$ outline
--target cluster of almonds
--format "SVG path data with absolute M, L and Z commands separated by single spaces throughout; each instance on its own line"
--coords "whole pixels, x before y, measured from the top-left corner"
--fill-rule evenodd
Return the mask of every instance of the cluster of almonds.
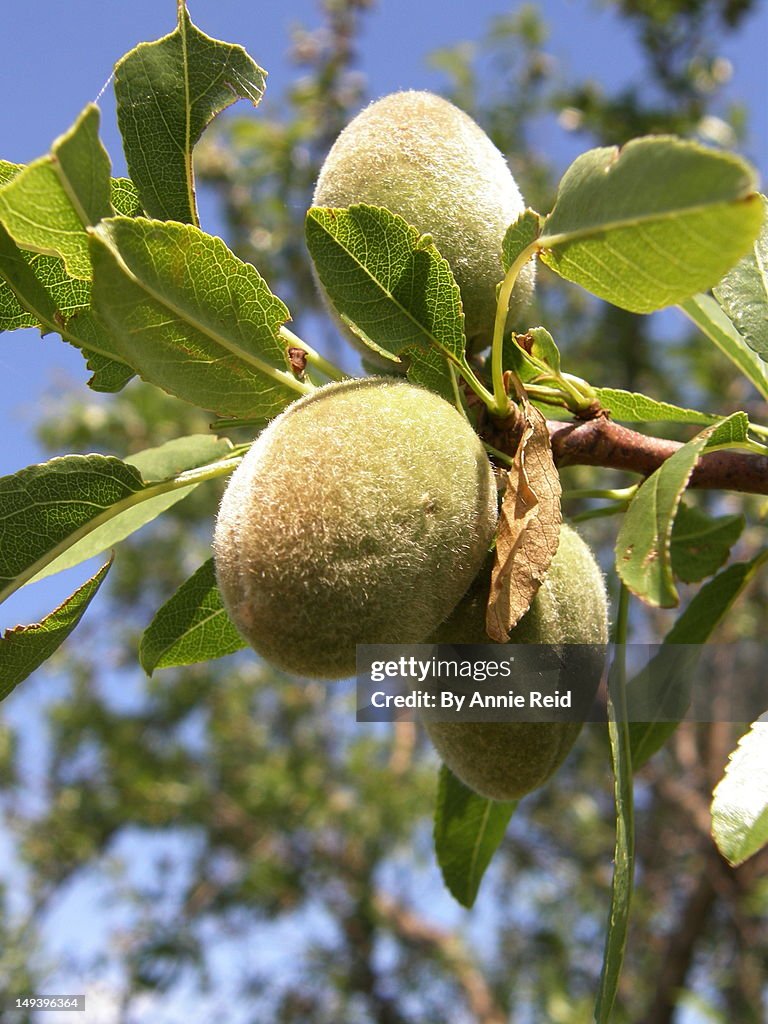
M 230 481 L 221 505 L 214 538 L 217 579 L 229 615 L 247 641 L 271 664 L 303 676 L 330 679 L 354 674 L 356 644 L 409 643 L 487 643 L 485 611 L 490 583 L 489 557 L 498 520 L 496 478 L 481 441 L 465 417 L 441 397 L 396 378 L 380 376 L 332 383 L 290 405 L 258 438 Z M 460 287 L 469 348 L 477 352 L 491 342 L 504 232 L 523 210 L 523 200 L 503 157 L 478 125 L 449 102 L 426 92 L 403 92 L 384 98 L 360 113 L 340 135 L 321 170 L 314 199 L 316 206 L 345 207 L 361 202 L 388 208 L 431 237 L 448 260 Z M 515 799 L 544 782 L 563 760 L 579 732 L 579 723 L 473 722 L 426 722 L 430 737 L 446 763 L 470 788 L 493 799 Z M 605 585 L 592 553 L 574 531 L 564 525 L 557 554 L 536 599 L 509 638 L 510 643 L 600 645 L 608 640 Z M 515 301 L 520 305 L 533 288 L 532 272 L 522 277 Z M 600 672 L 586 666 L 595 687 Z

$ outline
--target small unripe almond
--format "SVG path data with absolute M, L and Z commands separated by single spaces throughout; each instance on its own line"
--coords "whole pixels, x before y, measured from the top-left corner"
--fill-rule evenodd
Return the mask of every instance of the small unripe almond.
M 355 673 L 355 644 L 419 642 L 448 615 L 479 571 L 492 540 L 498 516 L 495 478 L 482 444 L 464 417 L 440 396 L 395 379 L 367 378 L 331 384 L 289 406 L 258 438 L 234 474 L 222 499 L 214 539 L 217 579 L 226 609 L 241 633 L 266 660 L 288 671 L 316 678 L 340 678 Z
M 504 276 L 501 258 L 504 234 L 526 207 L 504 157 L 474 120 L 445 99 L 426 91 L 406 91 L 390 94 L 368 106 L 344 129 L 332 147 L 321 169 L 313 200 L 314 206 L 345 207 L 360 203 L 384 207 L 398 214 L 424 234 L 430 234 L 442 256 L 448 261 L 459 286 L 465 317 L 465 329 L 470 351 L 480 351 L 492 341 L 496 304 L 496 288 Z M 530 298 L 534 277 L 533 263 L 518 278 L 510 314 L 512 320 Z
M 528 612 L 510 634 L 509 644 L 582 645 L 569 651 L 566 646 L 561 649 L 576 691 L 573 704 L 587 710 L 600 680 L 608 634 L 607 600 L 603 577 L 589 547 L 573 529 L 563 524 L 560 533 L 560 543 L 548 573 Z M 442 760 L 459 779 L 478 794 L 496 800 L 516 800 L 546 782 L 565 759 L 582 728 L 582 722 L 455 722 L 426 720 L 425 727 Z M 429 638 L 428 642 L 490 644 L 485 629 L 485 611 L 489 592 L 492 561 L 487 561 L 474 583 L 446 621 Z M 526 679 L 520 677 L 510 682 L 518 692 L 526 690 Z

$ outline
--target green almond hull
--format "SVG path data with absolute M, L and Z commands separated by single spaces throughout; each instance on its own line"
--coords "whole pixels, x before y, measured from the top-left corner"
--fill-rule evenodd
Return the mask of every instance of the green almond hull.
M 510 634 L 509 644 L 584 645 L 572 648 L 563 647 L 569 678 L 575 681 L 574 704 L 588 710 L 600 681 L 608 635 L 608 616 L 604 580 L 591 551 L 575 531 L 563 524 L 558 549 L 547 576 L 528 612 Z M 425 721 L 428 735 L 446 765 L 464 784 L 482 796 L 496 800 L 517 800 L 546 782 L 564 761 L 581 731 L 582 722 L 461 722 Z M 488 560 L 470 589 L 449 618 L 430 635 L 429 642 L 444 644 L 490 644 L 484 626 L 492 562 Z M 510 679 L 510 687 L 518 693 L 525 690 L 525 679 Z
M 424 234 L 430 234 L 442 256 L 449 262 L 461 293 L 469 350 L 475 352 L 486 348 L 492 341 L 496 307 L 496 288 L 505 275 L 501 259 L 503 239 L 508 228 L 524 212 L 525 204 L 505 159 L 478 124 L 457 107 L 437 95 L 423 91 L 404 91 L 391 94 L 369 105 L 349 123 L 333 145 L 319 174 L 313 201 L 314 206 L 342 208 L 361 203 L 383 207 L 400 216 Z M 534 281 L 533 263 L 522 272 L 515 290 L 508 326 L 522 327 L 515 319 L 530 299 Z M 369 361 L 378 362 L 368 348 Z M 363 344 L 355 337 L 350 338 L 358 347 Z M 389 373 L 398 364 L 388 363 Z
M 217 578 L 225 607 L 243 636 L 268 662 L 289 672 L 316 678 L 342 678 L 355 673 L 355 644 L 419 642 L 449 614 L 483 564 L 498 521 L 495 477 L 482 445 L 465 418 L 439 396 L 396 379 L 367 378 L 329 385 L 289 406 L 260 436 L 232 477 L 221 504 L 214 537 Z

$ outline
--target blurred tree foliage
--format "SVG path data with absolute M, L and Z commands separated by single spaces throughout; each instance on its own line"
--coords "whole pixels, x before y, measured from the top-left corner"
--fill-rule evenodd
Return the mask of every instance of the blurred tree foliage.
M 603 730 L 590 727 L 554 783 L 526 800 L 515 816 L 472 915 L 459 910 L 443 890 L 430 848 L 437 761 L 412 726 L 356 726 L 351 689 L 296 682 L 243 655 L 145 679 L 136 667 L 137 639 L 154 611 L 208 556 L 217 493 L 201 489 L 120 550 L 107 603 L 91 614 L 55 665 L 66 685 L 38 711 L 22 690 L 12 699 L 46 730 L 45 749 L 26 750 L 7 727 L 0 734 L 0 778 L 8 833 L 26 888 L 0 923 L 0 1004 L 12 993 L 40 988 L 48 977 L 118 977 L 122 1021 L 160 1019 L 159 1006 L 175 995 L 214 1008 L 217 1018 L 252 1024 L 587 1023 L 600 966 L 613 850 L 612 794 Z M 708 795 L 734 742 L 730 725 L 684 727 L 638 777 L 639 882 L 617 1023 L 683 1024 L 682 1007 L 700 1011 L 687 1019 L 758 1024 L 766 1018 L 766 855 L 732 871 L 717 857 L 709 837 Z M 617 0 L 612 5 L 636 34 L 648 75 L 616 96 L 596 82 L 572 82 L 547 52 L 547 27 L 538 9 L 529 5 L 495 21 L 481 40 L 433 55 L 449 81 L 447 93 L 484 125 L 508 157 L 529 203 L 548 210 L 559 171 L 536 144 L 541 129 L 570 131 L 583 149 L 661 130 L 736 144 L 746 130 L 746 112 L 719 110 L 718 91 L 729 71 L 718 52 L 719 39 L 749 16 L 752 0 Z M 293 56 L 299 75 L 288 93 L 251 116 L 223 120 L 199 149 L 198 176 L 217 196 L 235 249 L 254 263 L 298 318 L 298 331 L 324 351 L 338 351 L 335 330 L 323 322 L 303 243 L 303 218 L 325 150 L 366 97 L 355 48 L 370 0 L 323 0 L 321 28 L 295 31 Z M 572 368 L 590 380 L 730 410 L 755 400 L 724 362 L 684 331 L 661 338 L 654 320 L 620 312 L 560 286 L 542 269 L 533 321 L 549 325 Z M 209 418 L 138 382 L 113 400 L 64 396 L 44 418 L 39 433 L 49 448 L 124 454 L 208 428 Z M 81 953 L 74 933 L 66 963 L 48 963 L 39 938 L 57 904 L 104 885 L 105 949 Z M 765 595 L 755 592 L 726 628 L 736 636 L 764 618 Z M 590 522 L 590 539 L 598 546 L 611 537 L 612 523 Z M 31 757 L 36 764 L 36 787 L 24 782 Z M 590 470 L 570 470 L 570 480 L 591 481 Z M 588 512 L 588 505 L 570 502 L 568 513 Z M 160 1001 L 142 1014 L 148 993 Z

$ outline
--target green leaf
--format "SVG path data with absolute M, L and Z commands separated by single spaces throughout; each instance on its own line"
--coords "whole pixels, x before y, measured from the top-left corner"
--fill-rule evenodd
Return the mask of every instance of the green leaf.
M 674 575 L 685 583 L 698 582 L 715 573 L 726 561 L 732 548 L 744 529 L 745 519 L 743 515 L 735 514 L 713 518 L 697 508 L 681 503 L 674 522 L 671 539 L 671 562 Z
M 257 106 L 265 88 L 265 73 L 241 47 L 213 39 L 201 32 L 190 20 L 185 4 L 180 4 L 178 27 L 169 35 L 150 43 L 142 43 L 123 57 L 115 66 L 115 89 L 118 121 L 130 174 L 137 186 L 145 212 L 155 218 L 197 224 L 197 217 L 192 162 L 193 148 L 214 116 L 242 97 Z
M 23 169 L 24 165 L 0 159 L 0 186 L 5 185 Z
M 512 369 L 524 383 L 546 383 L 554 381 L 562 383 L 560 352 L 551 334 L 543 327 L 531 327 L 525 334 L 513 333 L 504 339 L 502 361 L 504 369 Z
M 456 396 L 456 384 L 451 367 L 446 358 L 436 349 L 421 350 L 415 347 L 404 351 L 403 355 L 408 357 L 407 379 L 413 384 L 425 388 L 438 394 L 451 404 L 455 404 Z
M 226 614 L 216 582 L 213 558 L 200 567 L 158 611 L 142 638 L 140 653 L 141 664 L 149 676 L 157 668 L 181 666 L 210 660 L 233 653 L 247 646 Z
M 280 338 L 280 328 L 289 317 L 287 308 L 271 291 L 252 265 L 242 262 L 218 239 L 188 225 L 144 219 L 113 218 L 102 222 L 92 233 L 94 276 L 93 301 L 96 312 L 108 330 L 121 359 L 147 380 L 182 399 L 223 415 L 271 418 L 308 389 L 291 373 L 287 343 Z
M 539 235 L 541 227 L 541 220 L 540 215 L 528 207 L 521 216 L 507 230 L 502 245 L 502 264 L 505 272 L 509 271 L 517 259 L 535 242 Z
M 133 371 L 122 363 L 109 357 L 105 357 L 99 353 L 91 353 L 87 359 L 87 366 L 93 372 L 86 384 L 96 392 L 113 394 L 121 391 L 134 376 Z
M 463 907 L 470 908 L 474 904 L 483 875 L 502 839 L 518 801 L 497 802 L 479 796 L 465 786 L 443 765 L 440 771 L 434 829 L 434 839 L 436 854 L 446 886 L 454 897 Z
M 108 333 L 90 309 L 83 309 L 66 322 L 66 326 L 57 328 L 63 339 L 81 350 L 88 367 L 94 373 L 88 381 L 88 386 L 95 391 L 113 393 L 122 389 L 134 376 L 134 371 L 120 360 Z
M 128 217 L 138 217 L 144 213 L 136 185 L 128 178 L 111 178 L 111 185 L 110 190 L 111 204 L 116 214 Z
M 0 331 L 28 327 L 39 327 L 45 331 L 60 330 L 60 325 L 54 316 L 57 310 L 60 322 L 65 323 L 74 315 L 88 309 L 90 302 L 90 286 L 88 282 L 73 278 L 68 274 L 61 258 L 20 250 L 0 226 L 3 243 L 0 253 Z M 111 200 L 116 212 L 126 216 L 137 216 L 140 212 L 136 190 L 128 178 L 111 179 Z M 4 183 L 21 170 L 21 165 L 9 165 L 0 160 L 0 184 Z M 53 302 L 54 315 L 45 318 L 41 309 L 50 307 L 48 301 L 35 293 L 40 284 Z M 23 278 L 24 271 L 15 268 L 23 259 L 32 271 L 32 277 Z M 65 339 L 74 343 L 72 336 Z M 91 334 L 97 336 L 98 330 Z
M 677 620 L 665 638 L 660 652 L 633 680 L 628 689 L 629 725 L 633 767 L 636 771 L 660 748 L 675 731 L 690 702 L 690 685 L 698 655 L 697 646 L 705 643 L 768 556 L 768 552 L 763 552 L 751 561 L 732 565 L 703 585 Z M 649 709 L 647 721 L 638 720 Z
M 56 609 L 38 623 L 7 630 L 0 639 L 0 700 L 6 697 L 21 682 L 48 659 L 77 626 L 90 602 L 97 592 L 111 565 L 111 560 Z
M 88 384 L 95 391 L 117 392 L 133 377 L 133 371 L 115 358 L 105 331 L 90 311 L 91 291 L 89 283 L 69 277 L 62 259 L 20 250 L 0 225 L 0 330 L 11 330 L 20 327 L 38 327 L 43 333 L 56 332 L 66 341 L 80 349 L 94 373 Z M 137 193 L 128 179 L 111 179 L 112 204 L 123 214 L 133 216 L 138 210 Z
M 397 357 L 407 348 L 436 348 L 459 364 L 464 358 L 465 342 L 460 294 L 449 265 L 430 242 L 402 218 L 384 209 L 365 205 L 356 205 L 346 209 L 311 208 L 306 223 L 307 244 L 319 277 L 335 308 L 344 321 L 371 348 L 390 358 Z
M 768 368 L 747 344 L 729 319 L 711 296 L 698 294 L 682 303 L 680 308 L 700 329 L 739 369 L 764 398 L 768 399 Z
M 676 422 L 705 425 L 719 422 L 720 416 L 680 407 L 661 401 L 656 400 L 642 394 L 613 388 L 595 388 L 595 394 L 602 407 L 611 414 L 612 419 L 624 422 Z
M 229 442 L 201 435 L 198 441 L 182 438 L 145 457 L 157 460 L 185 453 L 175 464 L 186 464 L 187 468 L 166 479 L 145 481 L 136 467 L 113 457 L 70 455 L 26 468 L 0 480 L 0 601 L 26 583 L 76 565 L 116 544 L 190 493 L 202 481 L 227 474 L 235 464 L 226 458 L 231 449 Z M 132 459 L 142 465 L 141 454 Z
M 731 754 L 723 777 L 714 790 L 712 805 L 712 834 L 720 852 L 733 867 L 741 864 L 768 844 L 768 714 L 763 714 L 740 739 L 737 747 Z
M 101 523 L 92 523 L 81 540 L 75 542 L 34 577 L 33 582 L 71 567 L 112 547 L 182 500 L 206 478 L 207 469 L 213 477 L 231 471 L 233 464 L 227 461 L 233 448 L 229 441 L 209 435 L 193 435 L 175 439 L 160 446 L 126 457 L 125 464 L 138 470 L 145 488 L 141 493 L 110 509 Z
M 706 448 L 725 447 L 732 447 L 745 443 L 749 438 L 749 421 L 746 413 L 740 411 L 732 414 L 713 427 Z
M 679 599 L 673 580 L 670 552 L 671 537 L 674 520 L 681 498 L 700 455 L 708 447 L 722 444 L 746 435 L 745 414 L 737 413 L 717 424 L 707 428 L 673 454 L 644 482 L 635 495 L 625 516 L 616 541 L 616 565 L 619 576 L 632 593 L 651 605 L 668 607 L 677 606 Z
M 25 259 L 28 263 L 33 254 L 20 251 L 11 237 L 0 224 L 0 330 L 12 330 L 36 326 L 38 321 L 19 300 L 13 285 L 18 283 L 25 272 L 24 268 L 19 266 Z M 23 165 L 0 160 L 0 187 L 6 185 L 23 169 Z M 47 303 L 47 295 L 41 301 Z M 46 260 L 50 257 L 40 257 Z
M 54 459 L 46 463 L 32 466 L 0 479 L 0 506 L 2 510 L 2 543 L 0 547 L 0 600 L 4 598 L 30 579 L 72 543 L 72 536 L 121 502 L 127 502 L 143 489 L 138 471 L 114 458 L 95 455 L 85 456 L 73 455 Z
M 67 274 L 63 261 L 58 258 L 29 252 L 19 248 L 0 225 L 0 280 L 0 330 L 13 330 L 25 327 L 39 327 L 45 332 L 54 331 L 61 333 L 61 329 L 72 316 L 88 307 L 90 302 L 90 288 L 88 282 L 75 279 Z M 19 265 L 24 262 L 29 271 Z M 47 298 L 40 298 L 43 292 Z
M 116 353 L 109 347 L 110 343 L 103 330 L 87 309 L 81 309 L 67 321 L 56 300 L 56 282 L 62 284 L 65 293 L 72 294 L 76 290 L 69 285 L 81 284 L 86 290 L 83 299 L 86 305 L 89 301 L 88 286 L 60 274 L 61 261 L 50 257 L 34 257 L 30 259 L 13 241 L 0 225 L 0 276 L 9 287 L 0 293 L 0 306 L 14 318 L 13 307 L 30 311 L 10 325 L 7 321 L 4 326 L 38 326 L 44 333 L 56 332 L 69 342 L 82 350 L 88 360 L 98 359 L 97 368 L 103 376 L 93 378 L 96 385 L 108 374 L 112 383 L 125 382 L 132 376 L 132 371 L 116 359 Z M 50 291 L 43 284 L 38 275 L 46 270 L 51 271 L 53 281 Z M 2 303 L 9 295 L 13 297 L 13 303 Z
M 195 434 L 174 439 L 159 446 L 153 447 L 125 457 L 124 461 L 128 464 L 134 466 L 141 474 L 143 482 L 147 484 L 161 483 L 177 477 L 181 474 L 210 465 L 221 459 L 229 458 L 233 448 L 232 443 L 226 438 L 220 438 L 210 434 Z
M 616 995 L 626 947 L 633 886 L 635 847 L 632 763 L 627 718 L 625 681 L 625 645 L 621 642 L 617 646 L 609 677 L 607 711 L 613 771 L 616 809 L 616 835 L 609 921 L 605 941 L 603 964 L 596 1002 L 594 1019 L 597 1024 L 609 1024 Z
M 62 258 L 68 274 L 73 278 L 89 280 L 91 273 L 86 227 L 111 214 L 109 158 L 98 137 L 99 110 L 89 104 L 69 131 L 54 142 L 51 153 L 19 171 L 0 191 L 0 220 L 8 233 L 21 248 Z
M 752 169 L 740 158 L 671 137 L 651 136 L 631 141 L 620 150 L 614 147 L 594 149 L 577 158 L 561 180 L 555 206 L 543 224 L 539 244 L 543 261 L 560 275 L 621 308 L 644 314 L 681 301 L 716 284 L 733 264 L 746 253 L 760 229 L 762 210 Z
M 5 330 L 42 325 L 49 330 L 59 330 L 57 305 L 49 292 L 40 282 L 24 253 L 19 248 L 0 223 L 0 273 L 4 286 L 0 291 L 0 323 Z
M 542 373 L 542 367 L 532 360 L 527 351 L 521 345 L 527 343 L 527 335 L 512 333 L 504 338 L 502 362 L 504 370 L 513 370 L 524 383 L 531 383 L 538 380 Z
M 527 335 L 531 340 L 530 355 L 550 370 L 556 376 L 560 376 L 560 355 L 559 350 L 551 334 L 544 327 L 535 327 L 528 330 Z
M 665 644 L 687 645 L 702 644 L 707 641 L 716 627 L 723 619 L 736 599 L 751 581 L 755 574 L 766 560 L 767 551 L 763 551 L 750 561 L 731 565 L 701 587 L 685 610 L 677 619 L 664 640 Z
M 768 361 L 768 201 L 765 196 L 760 196 L 762 207 L 762 229 L 751 250 L 723 278 L 713 290 L 714 297 L 751 349 L 759 355 L 762 360 Z

